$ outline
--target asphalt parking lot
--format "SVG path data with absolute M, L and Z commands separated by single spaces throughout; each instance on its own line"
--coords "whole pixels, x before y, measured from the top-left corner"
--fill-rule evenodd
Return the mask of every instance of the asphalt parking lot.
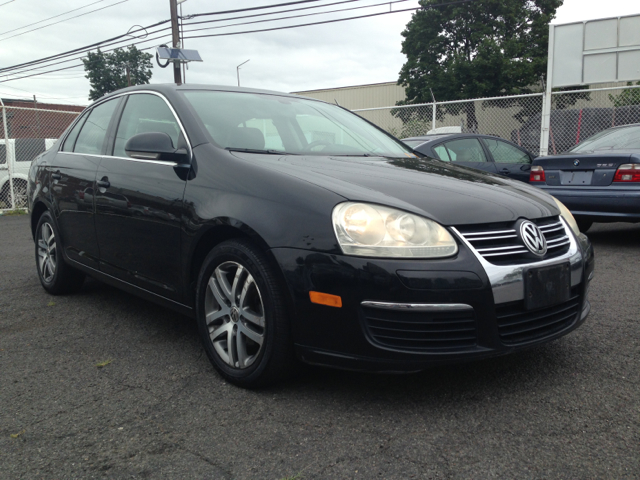
M 592 313 L 584 326 L 554 343 L 507 357 L 398 376 L 364 374 L 309 368 L 298 380 L 266 390 L 246 391 L 227 384 L 210 367 L 191 320 L 89 279 L 79 295 L 51 297 L 39 286 L 27 216 L 0 217 L 0 478 L 134 478 L 297 479 L 523 478 L 640 478 L 640 225 L 596 224 L 589 233 L 596 250 L 596 275 L 591 288 Z

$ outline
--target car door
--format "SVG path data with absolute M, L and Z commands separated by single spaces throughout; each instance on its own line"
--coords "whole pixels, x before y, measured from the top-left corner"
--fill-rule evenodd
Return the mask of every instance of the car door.
M 529 179 L 532 159 L 527 152 L 505 141 L 495 138 L 482 138 L 482 140 L 493 159 L 496 168 L 498 173 L 505 176 L 528 183 Z
M 497 173 L 493 163 L 488 157 L 483 147 L 478 138 L 457 138 L 452 140 L 446 141 L 433 147 L 434 152 L 439 156 L 441 160 L 454 162 L 454 163 L 491 173 Z
M 50 196 L 66 255 L 72 260 L 97 269 L 99 256 L 98 245 L 95 228 L 95 210 L 93 194 L 95 187 L 96 174 L 106 143 L 108 128 L 120 99 L 113 99 L 95 106 L 78 121 L 67 136 L 61 148 L 52 159 L 48 167 Z
M 109 155 L 104 156 L 98 169 L 96 199 L 96 228 L 100 250 L 100 267 L 103 272 L 150 291 L 177 301 L 181 301 L 180 280 L 180 240 L 185 180 L 180 178 L 179 169 L 174 162 L 134 159 L 125 153 L 125 144 L 133 135 L 149 132 L 163 132 L 169 134 L 175 147 L 187 147 L 183 131 L 167 101 L 161 96 L 150 93 L 133 93 L 126 96 L 120 119 L 109 147 Z

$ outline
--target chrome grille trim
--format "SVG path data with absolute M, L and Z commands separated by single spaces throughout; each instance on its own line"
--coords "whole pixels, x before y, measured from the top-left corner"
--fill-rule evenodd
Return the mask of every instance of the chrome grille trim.
M 490 257 L 501 256 L 519 254 L 528 253 L 528 250 L 522 249 L 523 250 L 518 250 L 506 252 L 494 253 L 483 253 L 482 255 L 485 257 Z
M 501 265 L 493 264 L 476 250 L 468 239 L 454 227 L 449 227 L 460 241 L 466 245 L 484 268 L 491 284 L 495 303 L 500 304 L 524 299 L 524 282 L 523 275 L 524 269 L 532 266 L 541 267 L 569 262 L 571 266 L 571 287 L 575 286 L 581 283 L 583 270 L 582 259 L 582 254 L 577 241 L 564 221 L 560 219 L 569 240 L 569 247 L 567 252 L 556 257 L 531 263 L 523 263 L 507 265 Z
M 466 235 L 471 237 L 479 235 L 489 235 L 510 234 L 514 234 L 516 233 L 515 229 L 507 229 L 509 230 L 489 231 L 484 231 L 480 232 L 468 233 Z
M 562 238 L 550 240 L 547 242 L 548 248 L 555 248 L 560 247 L 566 245 L 570 243 L 570 241 L 568 237 L 562 237 Z
M 472 246 L 477 253 L 492 262 L 509 261 L 516 255 L 529 254 L 530 252 L 523 244 L 515 229 L 503 228 L 502 229 L 488 230 L 460 233 Z M 571 244 L 563 221 L 559 220 L 538 227 L 543 234 L 547 243 L 548 248 L 556 252 L 563 247 Z M 530 263 L 535 260 L 529 260 Z

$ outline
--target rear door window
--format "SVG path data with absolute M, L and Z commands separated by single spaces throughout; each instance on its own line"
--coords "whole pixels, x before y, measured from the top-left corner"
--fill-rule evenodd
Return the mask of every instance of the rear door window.
M 77 138 L 86 118 L 86 116 L 77 122 L 65 140 L 64 145 L 63 143 L 62 151 L 67 152 L 73 152 L 73 151 Z
M 100 155 L 105 141 L 107 130 L 113 114 L 117 106 L 120 99 L 118 98 L 106 102 L 95 107 L 90 113 L 79 134 L 74 147 L 74 152 L 78 153 Z
M 492 155 L 496 163 L 528 164 L 531 163 L 531 159 L 525 152 L 506 142 L 496 139 L 492 139 L 482 138 Z

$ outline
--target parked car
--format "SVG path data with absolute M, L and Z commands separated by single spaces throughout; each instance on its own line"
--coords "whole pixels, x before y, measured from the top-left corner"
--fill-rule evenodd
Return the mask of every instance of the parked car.
M 416 151 L 432 158 L 453 162 L 457 164 L 470 167 L 490 173 L 496 173 L 528 183 L 530 166 L 534 156 L 526 150 L 512 143 L 495 136 L 466 133 L 458 134 L 438 134 L 406 138 L 401 140 Z
M 531 183 L 562 201 L 574 215 L 581 230 L 585 232 L 590 228 L 593 222 L 640 222 L 640 124 L 610 128 L 587 139 L 563 154 L 536 158 L 531 171 Z
M 415 371 L 431 365 L 500 355 L 553 340 L 580 326 L 588 315 L 587 287 L 593 273 L 593 252 L 587 238 L 579 233 L 569 210 L 546 193 L 522 183 L 416 156 L 409 147 L 370 123 L 336 105 L 292 95 L 243 88 L 188 85 L 140 85 L 110 94 L 89 106 L 50 151 L 37 158 L 30 168 L 28 194 L 39 279 L 46 290 L 55 295 L 79 289 L 85 274 L 195 318 L 207 354 L 214 367 L 230 382 L 249 387 L 266 384 L 287 375 L 299 360 L 313 364 L 374 371 Z M 93 187 L 91 210 L 74 194 Z M 108 196 L 127 200 L 127 207 L 116 209 L 103 200 Z
M 11 171 L 12 177 L 14 201 L 14 207 L 23 209 L 27 208 L 27 199 L 26 195 L 27 187 L 27 177 L 31 161 L 39 154 L 43 152 L 55 142 L 55 139 L 30 138 L 19 138 L 17 139 L 9 139 L 8 142 L 4 139 L 0 139 L 0 209 L 12 208 L 11 197 L 9 171 Z
M 590 107 L 586 108 L 554 108 L 550 114 L 550 134 L 548 150 L 550 154 L 556 155 L 565 152 L 574 147 L 577 143 L 611 127 L 636 123 L 640 123 L 640 105 L 630 105 L 621 107 L 601 108 Z M 538 152 L 540 145 L 541 123 L 541 112 L 533 115 L 518 129 L 514 129 L 511 133 L 511 140 L 527 150 Z

